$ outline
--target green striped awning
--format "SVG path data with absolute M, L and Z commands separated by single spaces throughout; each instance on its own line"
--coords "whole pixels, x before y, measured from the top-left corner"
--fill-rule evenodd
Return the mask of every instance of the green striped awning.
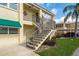
M 21 28 L 21 24 L 17 21 L 14 21 L 6 19 L 0 19 L 0 26 L 4 26 L 7 27 L 5 26 L 12 27 Z

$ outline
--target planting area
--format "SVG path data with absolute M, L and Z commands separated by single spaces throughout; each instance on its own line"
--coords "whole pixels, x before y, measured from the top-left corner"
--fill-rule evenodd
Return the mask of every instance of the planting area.
M 52 47 L 46 50 L 38 52 L 39 55 L 44 56 L 68 56 L 72 55 L 77 48 L 79 48 L 79 38 L 66 38 L 68 39 L 64 38 L 66 39 L 63 38 L 61 39 L 57 39 L 56 42 L 56 46 L 57 47 L 53 48 Z

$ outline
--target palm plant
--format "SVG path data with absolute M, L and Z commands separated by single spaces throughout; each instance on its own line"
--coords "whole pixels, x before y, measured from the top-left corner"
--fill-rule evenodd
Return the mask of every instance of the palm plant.
M 78 3 L 74 5 L 69 5 L 64 8 L 63 13 L 67 13 L 64 19 L 64 25 L 65 23 L 71 15 L 73 21 L 74 18 L 75 20 L 75 36 L 76 38 L 77 28 L 77 24 L 79 13 L 79 3 Z

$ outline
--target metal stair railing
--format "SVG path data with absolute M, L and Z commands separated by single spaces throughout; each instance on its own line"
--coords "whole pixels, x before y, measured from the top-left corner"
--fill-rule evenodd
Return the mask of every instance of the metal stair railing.
M 42 26 L 41 19 L 35 15 L 32 15 L 32 20 L 35 26 L 40 30 L 41 30 Z
M 31 41 L 36 37 L 39 32 L 38 28 L 37 30 L 34 31 L 31 35 L 30 39 Z

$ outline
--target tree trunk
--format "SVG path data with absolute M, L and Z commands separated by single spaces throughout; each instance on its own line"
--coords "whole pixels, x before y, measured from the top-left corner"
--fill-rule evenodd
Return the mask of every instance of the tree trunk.
M 78 36 L 76 35 L 77 33 L 77 23 L 78 17 L 76 16 L 75 28 L 75 38 Z

